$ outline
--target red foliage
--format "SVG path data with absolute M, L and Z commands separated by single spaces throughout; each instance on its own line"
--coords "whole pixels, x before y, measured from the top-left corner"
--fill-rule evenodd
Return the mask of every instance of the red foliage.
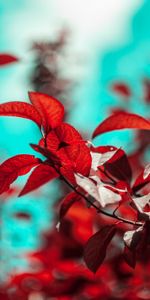
M 42 121 L 41 122 L 41 117 L 37 110 L 31 105 L 27 103 L 23 102 L 19 102 L 13 101 L 15 102 L 9 102 L 1 104 L 0 105 L 0 116 L 14 116 L 29 119 L 36 123 L 39 127 L 41 127 Z
M 108 225 L 104 226 L 89 239 L 86 244 L 84 250 L 84 259 L 86 263 L 86 264 L 91 271 L 95 273 L 98 269 L 102 263 L 106 255 L 107 246 L 108 246 L 111 240 L 115 234 L 116 233 L 116 229 L 114 225 Z
M 149 121 L 138 115 L 124 112 L 117 112 L 119 113 L 114 113 L 113 115 L 109 117 L 100 124 L 95 130 L 93 134 L 93 138 L 103 133 L 115 130 L 126 129 L 130 128 L 135 129 L 150 130 L 150 121 Z
M 20 192 L 19 196 L 25 195 L 26 194 L 38 188 L 42 185 L 53 179 L 57 178 L 58 176 L 57 172 L 49 165 L 45 163 L 40 165 L 35 168 L 28 179 L 28 180 L 22 191 Z
M 33 155 L 24 154 L 22 155 L 17 155 L 7 160 L 0 165 L 0 192 L 1 194 L 9 189 L 10 185 L 16 180 L 18 176 L 21 176 L 26 174 L 34 167 L 40 163 L 40 159 L 35 158 Z
M 0 67 L 5 65 L 13 63 L 18 61 L 18 58 L 10 54 L 5 53 L 1 53 L 0 56 Z
M 138 288 L 131 289 L 134 282 L 139 281 L 141 287 L 145 274 L 132 273 L 130 267 L 139 268 L 146 263 L 149 267 L 150 240 L 149 236 L 150 230 L 150 193 L 146 188 L 150 181 L 150 171 L 149 164 L 135 181 L 128 158 L 123 150 L 111 146 L 103 147 L 89 146 L 76 129 L 69 124 L 63 122 L 64 108 L 59 101 L 47 95 L 36 93 L 30 93 L 30 99 L 33 106 L 29 105 L 30 111 L 26 111 L 24 103 L 8 103 L 0 105 L 1 115 L 25 117 L 36 122 L 41 129 L 42 137 L 38 145 L 31 145 L 36 152 L 43 155 L 43 161 L 30 155 L 18 155 L 0 164 L 1 193 L 8 190 L 11 184 L 17 177 L 25 174 L 35 167 L 19 196 L 30 192 L 55 178 L 59 178 L 72 190 L 62 201 L 60 209 L 59 231 L 53 230 L 45 236 L 45 246 L 38 252 L 33 254 L 30 259 L 36 258 L 41 264 L 41 270 L 35 274 L 30 273 L 12 276 L 11 282 L 8 286 L 8 293 L 3 294 L 2 298 L 7 299 L 7 294 L 11 293 L 11 299 L 28 299 L 28 296 L 37 292 L 47 299 L 51 297 L 58 299 L 73 299 L 75 293 L 77 299 L 116 299 L 143 299 Z M 140 116 L 123 112 L 112 115 L 96 128 L 92 137 L 111 130 L 129 128 L 150 129 L 150 122 Z M 117 286 L 125 277 L 126 282 L 121 292 Z M 93 272 L 97 272 L 95 277 L 82 264 L 82 255 L 88 268 Z M 120 248 L 124 246 L 124 254 L 120 253 Z M 109 253 L 106 262 L 102 265 L 107 253 Z M 145 189 L 140 194 L 139 192 L 143 185 Z M 125 265 L 125 260 L 129 266 Z
M 62 104 L 56 99 L 54 99 L 54 98 L 44 94 L 32 92 L 30 92 L 29 95 L 30 100 L 33 105 L 37 110 L 41 116 L 42 120 L 42 125 L 44 129 L 44 130 L 47 134 L 50 130 L 51 129 L 55 128 L 60 125 L 63 119 L 64 115 L 64 108 Z

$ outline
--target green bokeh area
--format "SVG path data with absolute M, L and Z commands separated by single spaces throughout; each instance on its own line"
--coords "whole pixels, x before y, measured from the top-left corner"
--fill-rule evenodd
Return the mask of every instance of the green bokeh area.
M 103 53 L 103 57 L 99 59 L 99 53 L 97 53 L 97 62 L 96 73 L 90 75 L 89 80 L 82 83 L 72 95 L 80 105 L 76 106 L 75 113 L 72 112 L 70 120 L 76 126 L 84 131 L 88 131 L 89 138 L 94 129 L 108 114 L 114 106 L 120 106 L 126 108 L 127 104 L 111 93 L 108 87 L 112 81 L 121 80 L 129 84 L 133 92 L 132 98 L 130 104 L 128 104 L 128 110 L 149 117 L 150 109 L 142 100 L 142 79 L 146 77 L 150 77 L 150 41 L 149 36 L 150 20 L 149 16 L 150 12 L 150 1 L 148 0 L 143 2 L 139 10 L 131 21 L 128 42 L 122 44 Z M 60 197 L 60 191 L 58 183 L 47 184 L 39 192 L 28 195 L 21 198 L 14 197 L 0 201 L 2 223 L 1 230 L 0 250 L 1 254 L 0 260 L 0 264 L 2 279 L 11 271 L 16 269 L 21 270 L 29 266 L 24 254 L 38 248 L 42 242 L 41 238 L 43 232 L 49 228 L 53 218 L 52 209 L 53 203 Z M 35 9 L 32 6 L 32 1 L 15 1 L 1 1 L 0 6 L 0 12 L 1 26 L 2 30 L 0 52 L 9 51 L 24 57 L 20 63 L 9 66 L 0 70 L 0 96 L 1 102 L 18 100 L 21 101 L 28 101 L 27 92 L 31 88 L 28 77 L 32 68 L 31 62 L 32 58 L 31 52 L 29 58 L 27 48 L 23 49 L 17 42 L 10 39 L 11 24 L 11 14 L 18 14 L 21 9 Z M 28 153 L 35 154 L 28 143 L 37 143 L 40 137 L 40 134 L 36 125 L 29 121 L 15 118 L 0 118 L 0 126 L 1 130 L 0 141 L 0 151 L 1 155 L 0 160 L 2 161 L 14 155 Z M 131 152 L 136 146 L 133 142 L 133 131 L 125 131 L 106 134 L 95 140 L 95 144 L 107 145 L 112 145 L 124 148 L 126 151 Z M 15 217 L 16 212 L 25 212 L 30 214 L 30 220 L 20 220 Z M 22 177 L 17 183 L 20 187 L 24 184 L 27 177 Z M 9 32 L 5 28 L 8 21 Z

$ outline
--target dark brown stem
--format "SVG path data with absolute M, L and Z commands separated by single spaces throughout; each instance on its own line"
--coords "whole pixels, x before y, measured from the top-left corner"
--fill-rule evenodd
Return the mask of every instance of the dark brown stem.
M 119 207 L 118 205 L 113 212 L 113 215 L 116 215 L 116 211 L 120 208 Z

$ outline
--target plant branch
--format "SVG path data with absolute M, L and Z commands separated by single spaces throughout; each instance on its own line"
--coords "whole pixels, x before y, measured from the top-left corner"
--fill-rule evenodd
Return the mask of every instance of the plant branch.
M 121 221 L 127 224 L 133 225 L 136 226 L 140 226 L 144 225 L 140 222 L 135 222 L 116 215 L 115 212 L 113 213 L 108 212 L 98 207 L 91 201 L 90 200 L 87 196 L 77 189 L 77 185 L 76 187 L 69 182 L 61 173 L 58 168 L 57 168 L 53 162 L 52 160 L 51 163 L 52 166 L 59 175 L 62 180 L 73 190 L 79 195 L 83 198 L 84 198 L 86 202 L 90 204 L 90 206 L 91 206 L 96 209 L 97 213 L 100 213 L 108 217 L 110 217 L 119 221 Z
M 98 207 L 91 201 L 90 201 L 88 197 L 86 196 L 81 192 L 77 189 L 78 188 L 74 186 L 63 176 L 61 174 L 58 170 L 56 170 L 59 174 L 64 182 L 73 190 L 79 195 L 87 201 L 85 202 L 88 202 L 92 207 L 96 209 L 97 213 L 100 213 L 108 217 L 114 218 L 115 219 L 119 221 L 121 221 L 127 224 L 138 226 L 142 226 L 143 224 L 140 222 L 135 222 L 121 217 L 116 215 L 117 214 L 113 214 L 106 211 Z

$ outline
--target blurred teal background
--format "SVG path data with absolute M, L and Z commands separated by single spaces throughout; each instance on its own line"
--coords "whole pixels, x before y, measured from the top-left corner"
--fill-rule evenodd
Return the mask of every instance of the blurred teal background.
M 32 43 L 36 41 L 50 41 L 63 26 L 68 27 L 71 33 L 67 49 L 68 60 L 64 70 L 64 74 L 78 83 L 72 91 L 70 100 L 73 104 L 73 109 L 70 113 L 68 120 L 90 138 L 93 129 L 108 115 L 114 106 L 120 106 L 124 108 L 128 105 L 111 92 L 109 87 L 112 82 L 118 80 L 128 83 L 133 92 L 131 101 L 127 108 L 136 113 L 149 117 L 149 108 L 142 100 L 142 79 L 150 76 L 150 41 L 149 37 L 150 19 L 150 1 L 129 0 L 119 1 L 115 0 L 103 1 L 82 1 L 52 0 L 21 0 L 6 1 L 0 0 L 1 39 L 0 46 L 0 52 L 9 52 L 16 55 L 20 58 L 20 62 L 0 69 L 0 102 L 17 100 L 22 101 L 28 101 L 27 92 L 33 89 L 29 77 L 33 69 L 34 54 L 31 50 Z M 15 196 L 8 201 L 1 201 L 1 208 L 2 230 L 0 245 L 2 254 L 0 264 L 3 270 L 3 276 L 11 270 L 21 269 L 27 265 L 27 260 L 22 257 L 24 253 L 40 246 L 40 238 L 43 231 L 49 228 L 52 220 L 52 206 L 58 195 L 53 191 L 59 191 L 57 184 L 47 184 L 40 192 L 40 197 L 33 193 L 20 199 Z M 29 142 L 36 143 L 40 136 L 37 128 L 31 121 L 12 118 L 0 118 L 0 125 L 1 130 L 0 141 L 1 161 L 20 153 L 35 153 L 29 146 Z M 98 144 L 110 144 L 121 147 L 130 152 L 135 148 L 132 138 L 133 132 L 123 131 L 103 135 L 94 142 Z M 30 212 L 32 217 L 30 221 L 19 221 L 13 215 L 18 211 Z M 22 185 L 26 177 L 17 182 Z

